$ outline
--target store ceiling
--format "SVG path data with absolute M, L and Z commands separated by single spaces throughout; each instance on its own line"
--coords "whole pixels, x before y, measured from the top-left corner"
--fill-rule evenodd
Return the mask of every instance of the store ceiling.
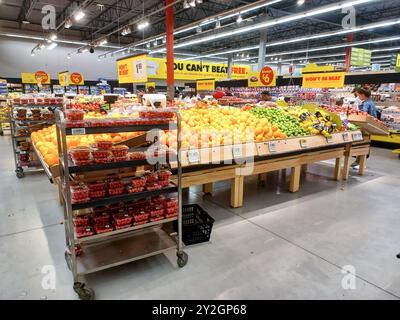
M 230 18 L 220 20 L 221 28 L 216 28 L 216 22 L 206 24 L 201 27 L 201 32 L 195 28 L 175 35 L 176 51 L 189 59 L 199 57 L 222 60 L 227 58 L 227 51 L 231 52 L 235 57 L 240 54 L 236 59 L 245 62 L 256 62 L 259 42 L 261 30 L 267 29 L 267 44 L 280 42 L 279 45 L 267 46 L 267 59 L 278 57 L 284 60 L 307 58 L 307 52 L 281 55 L 285 52 L 314 50 L 308 56 L 326 56 L 315 61 L 332 61 L 337 53 L 337 59 L 343 59 L 344 48 L 326 49 L 327 46 L 345 44 L 347 35 L 343 34 L 313 39 L 295 40 L 313 35 L 343 30 L 342 20 L 345 15 L 338 10 L 258 29 L 253 27 L 261 23 L 338 3 L 338 1 L 326 0 L 306 0 L 303 5 L 298 5 L 297 0 L 265 1 L 235 0 L 209 0 L 197 1 L 196 7 L 184 8 L 184 0 L 175 0 L 175 25 L 177 29 L 210 18 L 216 15 L 222 16 L 229 10 L 236 10 L 236 14 Z M 42 0 L 2 0 L 0 4 L 0 31 L 6 30 L 24 34 L 38 34 L 43 37 L 47 34 L 41 27 L 43 5 L 52 4 L 56 10 L 59 39 L 79 41 L 94 45 L 94 41 L 107 36 L 109 43 L 114 47 L 128 48 L 135 45 L 137 49 L 147 50 L 157 55 L 164 55 L 162 37 L 165 31 L 165 22 L 164 1 L 156 0 L 84 0 L 80 1 Z M 379 0 L 356 5 L 356 27 L 379 22 L 386 22 L 400 17 L 400 0 Z M 369 29 L 354 33 L 354 41 L 368 41 L 396 36 L 400 35 L 400 24 Z M 372 49 L 400 47 L 400 39 L 376 43 L 368 43 L 362 47 Z M 71 28 L 65 29 L 65 21 L 79 9 L 85 11 L 85 17 L 78 22 L 73 21 Z M 273 4 L 240 14 L 243 20 L 239 25 L 236 21 L 243 6 L 267 3 Z M 150 22 L 150 26 L 143 31 L 137 31 L 137 23 L 141 21 L 143 16 Z M 248 28 L 246 32 L 230 36 L 218 37 L 222 33 L 226 34 L 241 28 Z M 132 33 L 122 36 L 122 27 L 131 23 Z M 195 43 L 204 37 L 208 40 L 200 43 Z M 149 47 L 144 40 L 152 40 Z M 154 39 L 159 39 L 156 46 Z M 110 53 L 116 49 L 110 48 Z M 391 54 L 389 49 L 385 54 Z

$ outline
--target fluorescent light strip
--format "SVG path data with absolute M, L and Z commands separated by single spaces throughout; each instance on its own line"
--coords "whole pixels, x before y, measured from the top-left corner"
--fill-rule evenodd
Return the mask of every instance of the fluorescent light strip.
M 292 21 L 299 20 L 304 18 L 318 15 L 329 12 L 335 11 L 340 9 L 378 0 L 354 0 L 352 1 L 341 1 L 340 3 L 328 5 L 320 8 L 297 14 L 287 16 L 249 26 L 226 32 L 221 33 L 182 43 L 175 45 L 174 48 L 180 48 L 202 43 L 205 42 L 214 41 L 218 39 L 231 37 L 240 34 L 257 30 L 262 28 L 266 28 L 272 26 L 285 23 Z M 162 48 L 150 52 L 150 54 L 158 53 L 163 52 L 167 49 Z

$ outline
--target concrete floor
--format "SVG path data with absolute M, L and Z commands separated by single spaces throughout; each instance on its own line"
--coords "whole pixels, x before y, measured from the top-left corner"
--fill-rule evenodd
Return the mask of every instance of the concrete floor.
M 213 197 L 203 196 L 199 188 L 192 188 L 186 201 L 199 203 L 216 219 L 211 242 L 185 248 L 189 256 L 189 264 L 183 269 L 177 268 L 175 254 L 161 255 L 91 275 L 86 280 L 95 291 L 98 299 L 400 299 L 400 260 L 395 259 L 400 250 L 400 213 L 397 198 L 400 193 L 400 162 L 389 150 L 373 148 L 365 177 L 358 177 L 354 171 L 346 184 L 330 180 L 332 163 L 320 163 L 309 167 L 309 172 L 303 177 L 300 192 L 293 194 L 287 192 L 288 179 L 281 174 L 270 174 L 267 187 L 258 187 L 254 177 L 246 180 L 245 206 L 235 210 L 229 207 L 229 184 L 217 183 Z M 72 278 L 64 260 L 64 228 L 61 224 L 62 210 L 58 203 L 56 191 L 43 173 L 31 174 L 20 180 L 15 177 L 9 137 L 0 137 L 0 219 L 0 299 L 77 299 L 72 287 Z M 41 285 L 44 275 L 41 268 L 46 265 L 54 266 L 56 273 L 56 290 L 44 290 Z M 342 266 L 353 266 L 355 288 L 344 289 L 342 283 L 345 276 Z

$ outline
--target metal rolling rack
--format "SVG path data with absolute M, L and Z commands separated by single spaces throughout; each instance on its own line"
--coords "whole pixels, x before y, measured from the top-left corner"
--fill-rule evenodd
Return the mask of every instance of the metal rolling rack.
M 37 125 L 41 126 L 54 124 L 56 120 L 19 120 L 14 118 L 14 108 L 18 107 L 31 108 L 47 108 L 51 107 L 53 108 L 60 107 L 60 105 L 36 105 L 26 104 L 16 105 L 12 104 L 10 114 L 10 126 L 12 142 L 15 165 L 15 170 L 17 178 L 22 178 L 25 176 L 25 172 L 33 172 L 42 171 L 43 169 L 39 160 L 35 162 L 31 160 L 25 163 L 20 161 L 19 156 L 21 154 L 27 153 L 31 155 L 36 154 L 33 147 L 30 139 L 30 135 L 24 136 L 17 136 L 17 127 L 19 128 L 24 127 L 29 128 L 32 126 Z M 18 143 L 21 142 L 31 142 L 31 147 L 29 151 L 23 151 L 19 150 Z
M 148 165 L 148 160 L 135 160 L 105 164 L 96 164 L 78 167 L 71 164 L 68 156 L 66 139 L 68 135 L 79 134 L 109 133 L 143 131 L 154 129 L 163 130 L 170 130 L 172 126 L 180 132 L 180 115 L 177 111 L 177 125 L 172 122 L 168 125 L 136 125 L 109 127 L 77 128 L 73 129 L 65 127 L 64 114 L 60 111 L 56 111 L 56 127 L 60 165 L 61 183 L 65 185 L 64 200 L 64 212 L 66 240 L 66 247 L 65 258 L 68 266 L 73 275 L 73 288 L 81 299 L 94 299 L 94 291 L 81 281 L 85 275 L 166 252 L 172 249 L 177 249 L 177 263 L 179 267 L 183 267 L 187 264 L 188 256 L 183 250 L 182 233 L 182 170 L 180 161 L 177 161 L 177 169 L 178 175 L 177 184 L 158 190 L 119 195 L 90 201 L 86 203 L 72 204 L 71 200 L 70 183 L 73 174 L 121 168 L 125 168 Z M 178 192 L 178 205 L 179 211 L 177 217 L 164 219 L 159 221 L 94 235 L 78 239 L 74 232 L 73 217 L 77 210 L 134 200 L 174 192 Z M 76 245 L 82 246 L 83 255 L 76 255 Z M 178 232 L 173 231 L 172 222 L 177 222 Z M 178 142 L 178 150 L 180 150 L 180 142 Z

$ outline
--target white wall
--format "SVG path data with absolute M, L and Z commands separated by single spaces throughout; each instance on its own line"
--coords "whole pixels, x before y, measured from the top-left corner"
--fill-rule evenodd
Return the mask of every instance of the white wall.
M 31 57 L 31 51 L 38 42 L 32 42 L 24 40 L 11 40 L 10 38 L 0 37 L 0 77 L 21 78 L 21 72 L 34 72 L 41 70 L 50 73 L 52 79 L 58 79 L 58 72 L 67 70 L 71 72 L 75 71 L 80 73 L 84 76 L 86 80 L 96 80 L 101 77 L 112 80 L 117 80 L 117 71 L 115 59 L 109 58 L 97 62 L 98 53 L 104 53 L 96 49 L 95 54 L 86 53 L 78 55 L 72 55 L 71 59 L 67 59 L 67 54 L 76 51 L 77 47 L 70 47 L 60 44 L 54 49 L 50 51 L 45 49 L 35 56 Z

